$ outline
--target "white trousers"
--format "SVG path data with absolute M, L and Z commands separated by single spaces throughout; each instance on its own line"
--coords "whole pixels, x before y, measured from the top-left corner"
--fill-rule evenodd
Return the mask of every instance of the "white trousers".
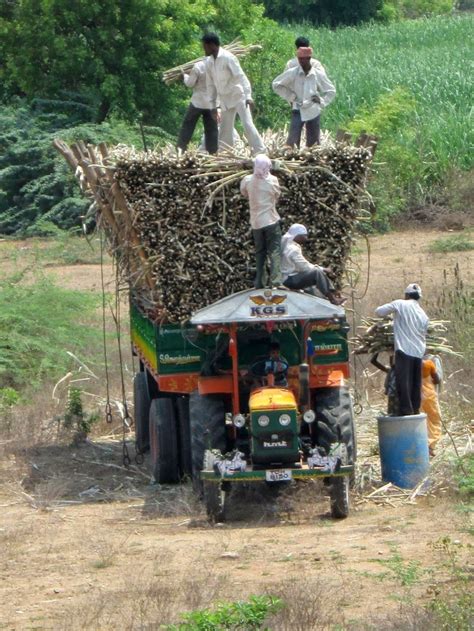
M 238 115 L 243 126 L 244 130 L 244 134 L 251 148 L 254 155 L 266 152 L 266 148 L 259 133 L 254 125 L 250 107 L 246 105 L 245 100 L 241 100 L 235 107 L 221 111 L 221 122 L 219 132 L 219 147 L 224 149 L 226 145 L 232 147 L 234 146 L 234 139 L 233 135 L 236 115 Z

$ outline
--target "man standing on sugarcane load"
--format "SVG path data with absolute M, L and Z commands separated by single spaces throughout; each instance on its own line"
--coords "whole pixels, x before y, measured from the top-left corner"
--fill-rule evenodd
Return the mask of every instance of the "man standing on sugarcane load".
M 253 106 L 250 82 L 241 67 L 237 57 L 220 46 L 219 37 L 213 33 L 208 33 L 202 37 L 203 48 L 207 57 L 206 64 L 208 96 L 215 119 L 217 120 L 217 107 L 220 106 L 221 112 L 219 143 L 220 147 L 233 147 L 233 135 L 236 115 L 238 115 L 243 126 L 245 136 L 252 150 L 254 155 L 267 152 L 262 139 L 253 122 L 251 110 Z
M 422 361 L 426 348 L 426 337 L 429 321 L 428 317 L 419 304 L 422 294 L 420 286 L 413 282 L 405 289 L 405 297 L 378 307 L 375 311 L 378 316 L 383 317 L 393 314 L 394 321 L 395 367 L 396 384 L 399 402 L 399 412 L 401 416 L 419 414 L 421 402 Z
M 281 247 L 282 253 L 282 263 L 281 268 L 283 280 L 283 284 L 288 288 L 294 290 L 303 290 L 315 294 L 315 288 L 328 300 L 333 304 L 337 305 L 341 305 L 347 300 L 338 294 L 329 278 L 326 276 L 326 269 L 311 263 L 305 258 L 302 252 L 302 247 L 306 242 L 308 238 L 308 233 L 306 227 L 301 224 L 293 224 L 285 234 L 282 239 Z
M 183 80 L 185 85 L 193 90 L 192 98 L 185 115 L 179 135 L 177 145 L 182 151 L 186 151 L 195 129 L 197 122 L 201 116 L 203 120 L 205 149 L 209 154 L 213 154 L 217 153 L 218 143 L 218 131 L 217 120 L 213 115 L 207 91 L 206 70 L 206 65 L 204 61 L 200 61 L 195 64 L 189 74 L 183 73 Z
M 335 87 L 325 74 L 312 65 L 312 48 L 304 47 L 297 50 L 299 65 L 286 70 L 273 81 L 272 86 L 274 91 L 292 106 L 292 115 L 287 143 L 291 147 L 299 147 L 303 126 L 306 126 L 306 145 L 310 147 L 320 143 L 320 117 L 322 110 L 330 104 L 335 97 L 336 93 Z
M 246 176 L 242 179 L 240 188 L 241 194 L 249 200 L 250 220 L 256 251 L 256 269 L 255 288 L 263 288 L 266 284 L 266 263 L 268 258 L 270 265 L 270 287 L 278 287 L 281 283 L 281 238 L 280 217 L 276 209 L 276 204 L 281 193 L 278 179 L 270 173 L 272 162 L 265 154 L 258 154 L 255 159 L 253 175 Z

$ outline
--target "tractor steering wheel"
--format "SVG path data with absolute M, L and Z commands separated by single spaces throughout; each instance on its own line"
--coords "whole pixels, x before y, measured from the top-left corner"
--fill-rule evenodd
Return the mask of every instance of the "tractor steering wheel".
M 258 377 L 264 377 L 270 374 L 286 376 L 289 368 L 289 364 L 285 361 L 269 359 L 264 359 L 256 362 L 249 367 L 249 372 L 251 376 Z

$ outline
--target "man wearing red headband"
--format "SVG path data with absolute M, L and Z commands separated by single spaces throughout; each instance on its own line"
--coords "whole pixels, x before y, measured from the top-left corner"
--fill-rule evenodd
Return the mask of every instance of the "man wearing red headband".
M 292 116 L 287 144 L 292 147 L 300 145 L 302 129 L 306 125 L 306 144 L 309 148 L 320 141 L 320 117 L 322 110 L 330 104 L 336 95 L 336 89 L 325 73 L 318 70 L 316 66 L 312 64 L 312 49 L 308 47 L 300 47 L 297 51 L 298 65 L 287 70 L 274 80 L 272 86 L 276 93 L 292 105 Z

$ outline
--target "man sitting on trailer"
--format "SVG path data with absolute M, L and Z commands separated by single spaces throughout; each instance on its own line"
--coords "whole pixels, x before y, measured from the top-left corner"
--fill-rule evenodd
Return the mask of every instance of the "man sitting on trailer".
M 292 147 L 300 145 L 303 126 L 306 126 L 306 144 L 309 148 L 320 141 L 320 117 L 322 110 L 330 104 L 336 95 L 335 87 L 325 74 L 312 65 L 312 48 L 306 47 L 297 49 L 299 65 L 284 72 L 273 81 L 272 86 L 274 91 L 292 106 L 292 115 L 287 144 Z
M 193 67 L 189 74 L 183 73 L 183 80 L 185 85 L 193 90 L 192 98 L 185 115 L 179 135 L 177 145 L 182 151 L 186 151 L 195 129 L 197 122 L 201 116 L 203 120 L 205 149 L 209 154 L 213 154 L 217 153 L 218 143 L 218 133 L 217 120 L 213 115 L 211 109 L 211 104 L 208 97 L 206 75 L 206 65 L 204 61 L 199 61 Z
M 281 283 L 281 238 L 280 217 L 276 209 L 276 203 L 281 193 L 278 179 L 270 173 L 272 162 L 265 154 L 260 154 L 255 158 L 253 175 L 244 176 L 240 186 L 241 194 L 249 200 L 250 220 L 256 251 L 256 269 L 255 288 L 263 288 L 266 284 L 266 265 L 268 257 L 270 265 L 270 287 L 278 287 Z
M 333 304 L 337 305 L 341 305 L 347 300 L 339 295 L 326 273 L 328 270 L 317 265 L 310 263 L 304 256 L 302 252 L 302 246 L 307 242 L 308 234 L 306 227 L 301 224 L 293 224 L 283 237 L 281 246 L 282 252 L 282 268 L 283 284 L 288 288 L 294 290 L 304 290 L 308 293 L 316 294 L 315 288 L 328 300 Z
M 399 401 L 399 412 L 401 416 L 419 414 L 421 403 L 422 371 L 422 360 L 426 350 L 426 337 L 429 321 L 428 317 L 419 304 L 422 294 L 420 286 L 413 282 L 405 289 L 405 297 L 378 307 L 375 311 L 377 316 L 385 317 L 393 314 L 394 321 L 395 365 L 396 384 Z
M 202 42 L 205 53 L 208 58 L 206 62 L 207 82 L 208 95 L 215 119 L 217 120 L 217 106 L 220 105 L 221 115 L 219 143 L 221 147 L 233 147 L 233 133 L 236 115 L 238 116 L 243 126 L 245 136 L 254 154 L 266 153 L 266 149 L 262 139 L 253 122 L 251 110 L 253 106 L 253 102 L 250 82 L 241 67 L 237 57 L 220 46 L 219 37 L 213 33 L 208 33 L 202 37 Z

